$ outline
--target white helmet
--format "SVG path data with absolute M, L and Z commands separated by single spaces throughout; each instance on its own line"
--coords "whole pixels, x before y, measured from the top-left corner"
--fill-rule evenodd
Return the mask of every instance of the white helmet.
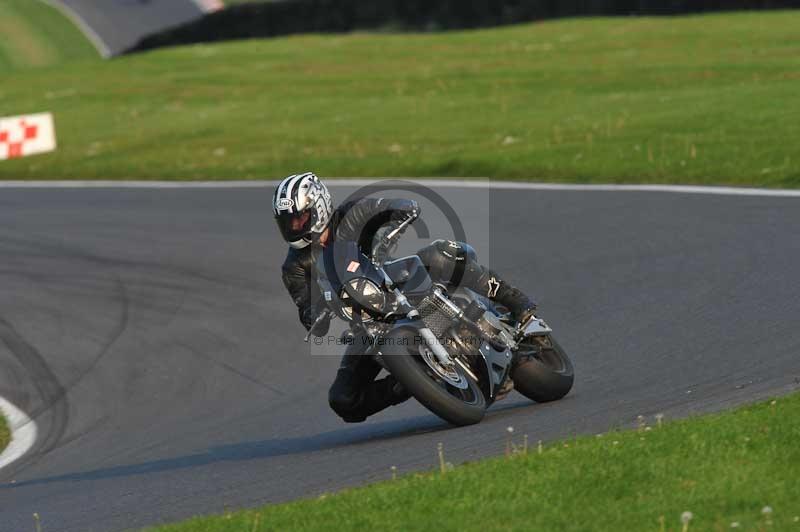
M 273 208 L 276 221 L 283 237 L 291 247 L 299 249 L 304 248 L 319 238 L 330 222 L 333 210 L 331 196 L 327 188 L 314 173 L 307 173 L 292 175 L 282 180 L 275 191 L 273 199 Z

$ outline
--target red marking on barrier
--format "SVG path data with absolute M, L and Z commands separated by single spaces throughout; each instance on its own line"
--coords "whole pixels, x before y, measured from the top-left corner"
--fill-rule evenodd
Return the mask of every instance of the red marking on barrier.
M 10 143 L 8 146 L 8 159 L 22 157 L 22 152 L 23 142 L 17 142 L 15 143 Z
M 52 122 L 52 115 L 45 114 L 0 118 L 0 160 L 18 158 L 54 150 L 55 146 L 54 134 L 50 131 Z

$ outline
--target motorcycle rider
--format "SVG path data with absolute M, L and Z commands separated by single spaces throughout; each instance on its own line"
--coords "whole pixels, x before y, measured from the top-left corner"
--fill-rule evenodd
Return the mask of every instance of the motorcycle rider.
M 273 201 L 274 216 L 283 238 L 290 246 L 282 268 L 282 280 L 298 309 L 301 323 L 316 336 L 325 336 L 329 327 L 329 318 L 317 321 L 325 305 L 313 277 L 317 258 L 323 248 L 335 241 L 356 241 L 364 254 L 372 257 L 382 228 L 395 225 L 411 216 L 418 217 L 420 210 L 416 201 L 404 199 L 364 198 L 343 204 L 333 210 L 331 196 L 327 188 L 315 174 L 309 172 L 289 176 L 282 180 L 274 192 Z M 505 306 L 519 322 L 525 322 L 533 313 L 537 305 L 523 293 L 505 281 L 495 272 L 479 264 L 473 248 L 466 243 L 438 240 L 420 250 L 418 254 L 432 279 L 453 288 L 458 286 L 467 287 Z M 345 422 L 362 422 L 369 416 L 409 398 L 408 391 L 391 375 L 375 380 L 382 368 L 371 357 L 361 356 L 368 344 L 353 341 L 346 349 L 335 379 L 329 391 L 329 405 Z

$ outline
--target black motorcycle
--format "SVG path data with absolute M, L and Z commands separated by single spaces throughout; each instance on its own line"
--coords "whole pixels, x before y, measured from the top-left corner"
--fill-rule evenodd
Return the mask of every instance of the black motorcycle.
M 365 356 L 371 356 L 388 371 L 421 403 L 436 415 L 455 425 L 468 425 L 480 422 L 488 407 L 514 389 L 536 402 L 559 400 L 570 391 L 574 381 L 573 366 L 567 354 L 552 336 L 552 329 L 540 318 L 532 317 L 525 323 L 516 323 L 507 311 L 470 289 L 459 289 L 449 293 L 445 286 L 433 281 L 417 255 L 386 261 L 381 259 L 371 260 L 361 252 L 356 242 L 337 242 L 321 253 L 317 263 L 317 281 L 327 307 L 318 321 L 333 313 L 350 324 L 344 342 L 366 342 Z M 381 239 L 383 251 L 372 255 L 383 256 L 414 218 L 408 218 Z

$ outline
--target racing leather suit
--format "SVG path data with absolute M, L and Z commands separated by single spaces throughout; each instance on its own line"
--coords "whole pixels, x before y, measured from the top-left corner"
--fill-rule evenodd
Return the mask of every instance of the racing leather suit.
M 420 250 L 418 254 L 433 280 L 446 284 L 449 288 L 467 287 L 507 307 L 518 320 L 526 318 L 535 308 L 534 302 L 518 289 L 505 281 L 495 272 L 479 264 L 475 252 L 469 244 L 445 240 L 437 240 Z M 373 359 L 360 356 L 367 344 L 357 341 L 348 345 L 335 381 L 329 393 L 329 401 L 333 410 L 347 422 L 359 422 L 387 407 L 405 401 L 410 396 L 391 376 L 375 381 L 381 368 Z M 400 221 L 419 209 L 417 203 L 410 200 L 366 198 L 340 205 L 333 213 L 330 227 L 332 238 L 337 241 L 357 241 L 362 252 L 370 256 L 376 235 L 381 227 Z M 302 249 L 290 248 L 282 269 L 283 281 L 298 309 L 300 320 L 307 330 L 313 326 L 324 305 L 314 275 L 316 261 L 322 248 L 318 243 Z M 315 326 L 314 335 L 321 336 L 327 334 L 329 324 L 327 320 Z

